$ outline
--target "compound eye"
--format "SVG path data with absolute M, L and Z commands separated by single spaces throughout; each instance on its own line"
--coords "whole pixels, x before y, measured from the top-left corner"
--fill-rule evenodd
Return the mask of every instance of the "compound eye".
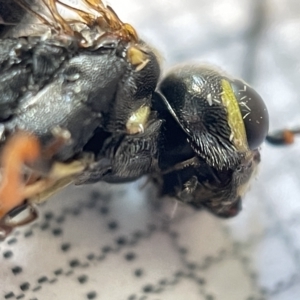
M 258 93 L 251 87 L 244 82 L 240 80 L 235 80 L 230 82 L 236 98 L 239 104 L 240 109 L 244 122 L 247 137 L 248 145 L 251 150 L 257 149 L 262 143 L 265 139 L 267 135 L 269 127 L 269 119 L 268 112 L 266 106 L 264 102 Z

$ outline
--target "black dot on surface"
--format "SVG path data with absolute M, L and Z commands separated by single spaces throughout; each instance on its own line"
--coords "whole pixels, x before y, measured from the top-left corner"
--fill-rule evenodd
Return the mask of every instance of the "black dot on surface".
M 49 280 L 48 279 L 46 276 L 44 276 L 40 277 L 37 281 L 39 282 L 37 283 L 43 283 Z
M 195 270 L 197 268 L 196 264 L 192 263 L 190 263 L 186 266 L 191 270 Z
M 11 245 L 16 243 L 17 241 L 17 239 L 16 238 L 12 238 L 8 240 L 7 243 L 7 244 Z
M 206 300 L 213 300 L 216 298 L 211 295 L 207 295 L 206 298 Z
M 143 232 L 139 231 L 137 231 L 133 233 L 134 238 L 139 239 L 143 237 Z
M 76 216 L 80 215 L 81 211 L 81 209 L 79 208 L 75 208 L 71 211 L 72 215 Z
M 136 300 L 137 299 L 136 295 L 132 295 L 128 297 L 128 300 Z
M 4 297 L 6 299 L 10 299 L 14 297 L 15 296 L 13 292 L 9 292 L 11 293 L 7 293 Z
M 136 254 L 134 252 L 130 252 L 125 255 L 125 259 L 128 261 L 132 261 L 136 258 Z
M 34 291 L 34 292 L 40 290 L 41 288 L 40 284 L 39 286 L 36 286 L 36 287 L 31 290 Z
M 26 283 L 22 283 L 20 286 L 20 288 L 22 291 L 26 291 L 30 288 L 30 284 L 28 282 L 24 282 Z
M 175 273 L 175 277 L 179 278 L 177 277 L 183 277 L 184 275 L 185 274 L 181 271 L 179 271 Z
M 162 285 L 166 285 L 167 284 L 167 280 L 165 279 L 163 279 L 159 281 L 159 284 Z
M 77 278 L 79 282 L 79 283 L 83 284 L 87 282 L 88 278 L 86 275 L 82 275 Z
M 99 200 L 101 197 L 101 193 L 97 191 L 92 191 L 90 194 L 90 198 L 93 200 Z
M 61 246 L 61 250 L 65 252 L 69 250 L 71 246 L 70 243 L 63 243 Z
M 112 251 L 112 248 L 109 246 L 104 246 L 102 249 L 102 253 L 108 253 Z
M 142 269 L 136 269 L 134 273 L 136 277 L 141 277 L 143 274 L 144 273 Z
M 69 262 L 70 267 L 75 268 L 73 267 L 78 267 L 80 265 L 80 261 L 78 259 L 74 259 Z
M 26 296 L 23 294 L 21 294 L 17 296 L 16 299 L 22 299 Z
M 9 250 L 7 252 L 6 250 L 3 254 L 3 256 L 6 260 L 7 259 L 13 256 L 13 252 Z
M 208 257 L 205 257 L 205 263 L 208 264 L 212 263 L 213 259 L 214 258 L 210 256 L 206 256 Z
M 95 254 L 91 253 L 87 255 L 87 259 L 89 260 L 93 260 L 95 258 Z
M 12 269 L 13 274 L 16 275 L 20 274 L 22 272 L 22 268 L 18 266 L 14 267 Z
M 110 230 L 114 230 L 118 229 L 119 225 L 118 222 L 114 221 L 112 221 L 108 223 L 108 227 Z
M 33 231 L 31 230 L 29 230 L 24 233 L 24 237 L 27 237 L 25 238 L 32 236 L 33 235 Z
M 87 299 L 95 299 L 97 296 L 96 292 L 92 291 L 93 292 L 89 292 L 87 295 Z
M 54 271 L 54 274 L 57 276 L 62 274 L 63 272 L 63 270 L 62 269 L 58 269 Z
M 50 220 L 52 219 L 54 215 L 53 214 L 52 212 L 47 212 L 44 214 L 44 218 L 49 221 Z
M 179 253 L 183 255 L 186 254 L 187 254 L 188 250 L 185 248 L 180 248 L 179 251 Z
M 45 222 L 41 224 L 40 227 L 41 230 L 45 230 L 49 228 L 49 223 L 47 222 Z
M 149 285 L 144 286 L 143 291 L 146 293 L 154 292 L 152 291 L 154 290 L 152 285 L 149 284 Z
M 173 231 L 171 232 L 170 233 L 171 238 L 176 239 L 177 239 L 179 235 L 178 232 Z
M 52 230 L 52 234 L 55 236 L 61 236 L 63 232 L 61 228 L 56 228 Z
M 60 216 L 56 218 L 56 222 L 59 224 L 63 223 L 65 221 L 65 217 L 64 216 Z
M 126 245 L 127 244 L 127 240 L 126 237 L 119 237 L 118 239 L 117 237 L 116 243 L 119 245 Z
M 105 215 L 109 214 L 109 211 L 108 207 L 101 207 L 99 211 L 102 215 Z

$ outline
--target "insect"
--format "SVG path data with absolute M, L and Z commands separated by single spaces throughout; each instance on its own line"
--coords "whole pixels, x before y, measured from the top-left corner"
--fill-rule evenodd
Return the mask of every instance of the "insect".
M 0 63 L 0 108 L 1 150 L 0 223 L 4 238 L 13 227 L 29 222 L 37 216 L 32 204 L 42 202 L 59 189 L 72 182 L 79 185 L 101 181 L 116 183 L 133 181 L 146 174 L 155 183 L 161 196 L 168 195 L 197 208 L 206 208 L 216 215 L 222 217 L 233 217 L 240 211 L 242 197 L 260 161 L 259 147 L 268 133 L 268 114 L 264 102 L 254 89 L 241 80 L 235 79 L 213 67 L 197 65 L 182 65 L 170 71 L 164 78 L 160 79 L 159 59 L 154 50 L 141 40 L 132 26 L 122 22 L 112 8 L 99 0 L 83 0 L 84 8 L 72 7 L 58 0 L 39 1 L 42 10 L 32 9 L 28 2 L 21 0 L 14 0 L 39 20 L 42 33 L 38 31 L 29 36 L 12 38 L 7 36 L 0 41 L 1 52 Z M 77 18 L 64 18 L 59 11 L 59 7 L 70 10 Z M 30 211 L 25 219 L 13 221 L 25 208 Z

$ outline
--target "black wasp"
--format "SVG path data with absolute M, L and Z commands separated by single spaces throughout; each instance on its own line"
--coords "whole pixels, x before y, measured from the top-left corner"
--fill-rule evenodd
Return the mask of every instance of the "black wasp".
M 0 52 L 0 123 L 2 162 L 2 176 L 0 192 L 0 213 L 2 230 L 6 233 L 13 227 L 27 222 L 37 215 L 30 204 L 41 202 L 59 189 L 72 182 L 79 185 L 101 181 L 116 183 L 133 181 L 146 174 L 155 183 L 161 196 L 169 195 L 196 208 L 206 208 L 219 217 L 233 217 L 241 210 L 241 199 L 260 161 L 259 147 L 266 137 L 268 130 L 268 114 L 265 104 L 255 90 L 243 81 L 231 77 L 213 67 L 197 65 L 183 65 L 175 68 L 161 79 L 159 61 L 154 51 L 139 37 L 132 26 L 122 22 L 112 8 L 99 0 L 82 0 L 82 8 L 72 7 L 58 0 L 39 0 L 33 7 L 30 0 L 14 0 L 19 12 L 25 10 L 40 21 L 31 34 L 17 35 L 5 22 L 5 13 L 1 12 L 4 25 L 1 29 Z M 14 222 L 14 217 L 26 208 L 31 208 L 29 215 L 22 221 Z M 76 17 L 68 19 L 61 15 L 60 8 L 68 10 Z M 22 13 L 18 13 L 19 19 L 23 18 Z

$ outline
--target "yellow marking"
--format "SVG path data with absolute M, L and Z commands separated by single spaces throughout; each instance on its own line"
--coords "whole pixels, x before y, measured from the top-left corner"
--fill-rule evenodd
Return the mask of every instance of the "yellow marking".
M 132 65 L 136 67 L 136 71 L 140 71 L 141 70 L 146 66 L 149 61 L 149 59 L 145 53 L 136 47 L 134 46 L 133 46 L 129 48 L 127 52 L 127 57 L 129 61 Z
M 244 124 L 243 120 L 238 103 L 233 91 L 229 82 L 224 79 L 222 79 L 221 83 L 223 92 L 221 96 L 223 103 L 227 110 L 228 116 L 228 123 L 230 127 L 232 132 L 231 136 L 234 144 L 238 151 L 245 152 L 249 151 L 246 133 Z
M 139 133 L 144 132 L 144 129 L 149 118 L 150 112 L 150 107 L 148 106 L 141 106 L 139 109 L 134 112 L 133 113 L 128 120 L 126 124 L 126 128 L 128 133 L 131 134 L 135 134 Z

